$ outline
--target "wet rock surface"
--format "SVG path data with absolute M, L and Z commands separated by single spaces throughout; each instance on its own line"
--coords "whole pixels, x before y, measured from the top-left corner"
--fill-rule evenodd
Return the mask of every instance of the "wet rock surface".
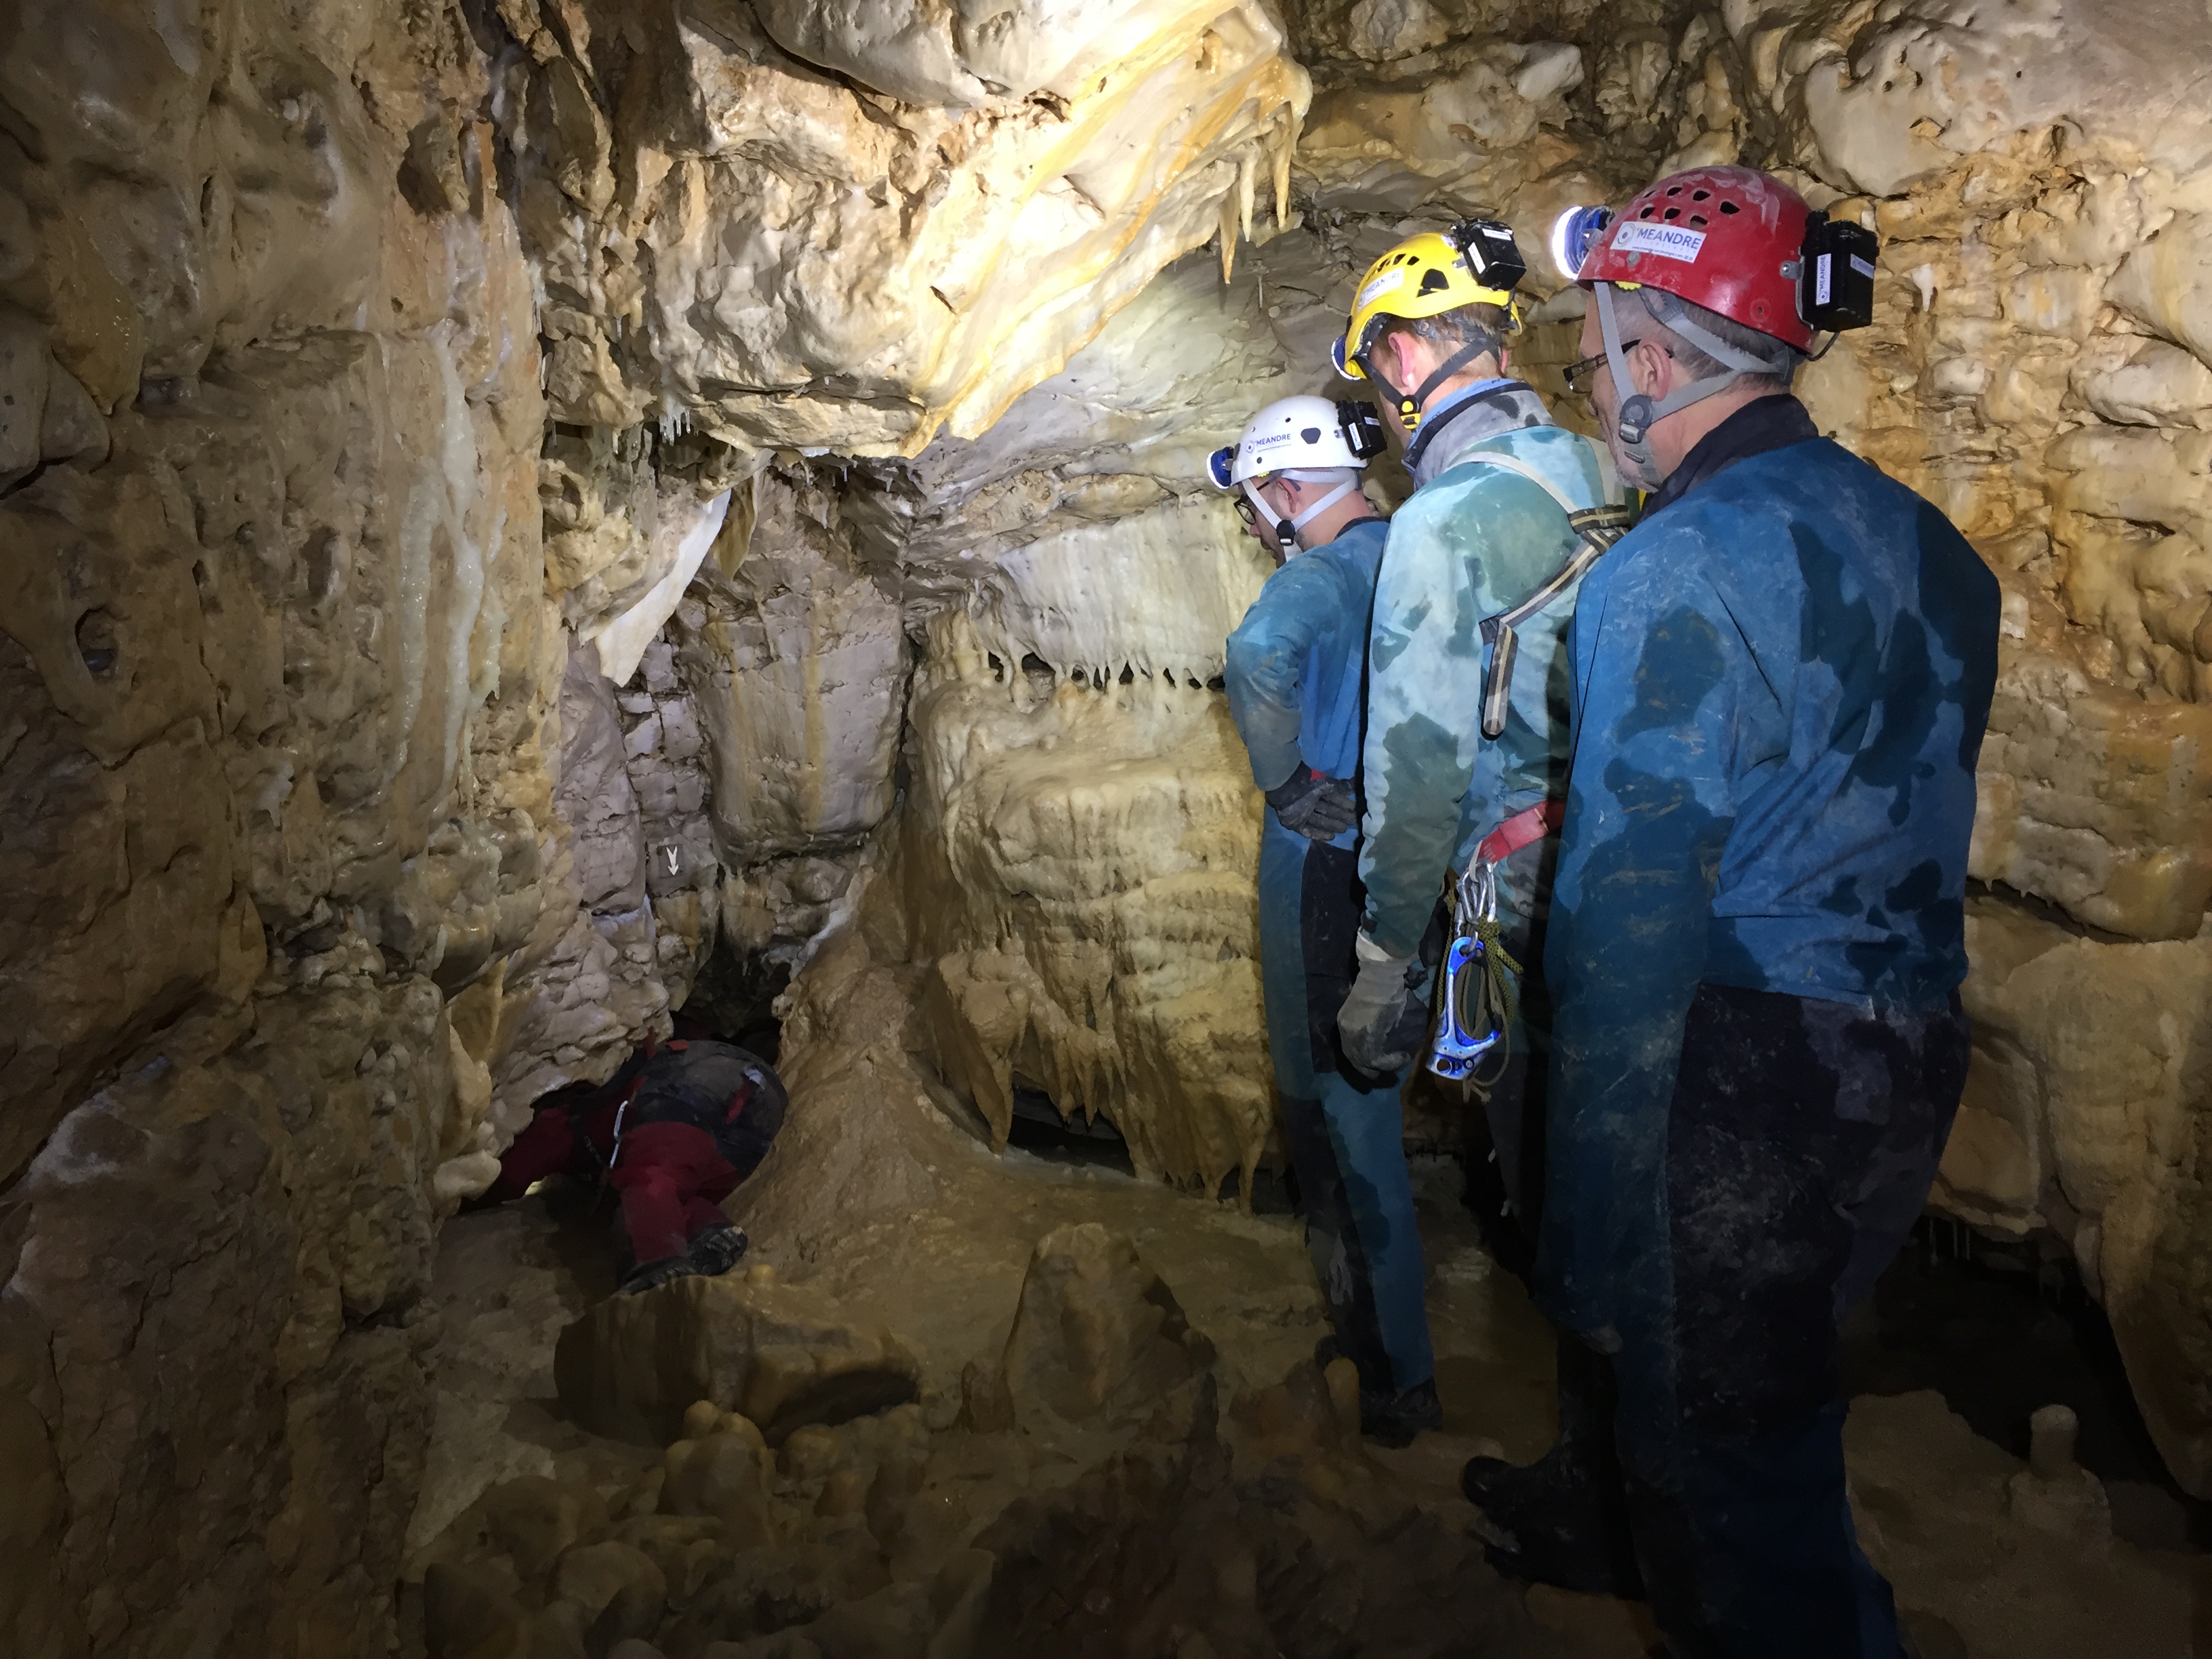
M 665 1443 L 691 1403 L 704 1401 L 750 1419 L 776 1444 L 805 1424 L 835 1424 L 909 1401 L 916 1394 L 918 1364 L 887 1329 L 852 1327 L 819 1297 L 780 1287 L 769 1267 L 715 1278 L 689 1276 L 647 1291 L 603 1300 L 562 1334 L 556 1348 L 555 1375 L 562 1404 L 572 1419 L 596 1432 L 648 1443 Z

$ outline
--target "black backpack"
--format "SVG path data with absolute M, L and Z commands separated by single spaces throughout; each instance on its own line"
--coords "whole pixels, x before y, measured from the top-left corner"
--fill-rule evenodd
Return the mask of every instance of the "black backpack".
M 719 1153 L 744 1180 L 765 1156 L 782 1123 L 788 1103 L 787 1091 L 774 1070 L 757 1055 L 733 1044 L 714 1040 L 676 1040 L 653 1051 L 646 1061 L 641 1079 L 624 1112 L 623 1127 L 653 1122 L 682 1122 L 702 1129 L 714 1138 Z

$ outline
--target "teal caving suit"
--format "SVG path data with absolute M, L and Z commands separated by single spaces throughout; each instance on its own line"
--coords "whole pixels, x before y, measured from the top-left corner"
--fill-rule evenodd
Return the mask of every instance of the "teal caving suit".
M 1376 593 L 1370 640 L 1361 874 L 1368 938 L 1395 957 L 1413 956 L 1431 933 L 1449 879 L 1468 868 L 1483 839 L 1519 813 L 1564 794 L 1568 735 L 1566 629 L 1576 604 L 1577 582 L 1568 582 L 1517 626 L 1504 729 L 1492 739 L 1482 736 L 1482 705 L 1490 658 L 1482 624 L 1535 597 L 1571 563 L 1578 543 L 1561 498 L 1582 509 L 1605 505 L 1607 484 L 1600 454 L 1588 440 L 1553 425 L 1535 394 L 1519 381 L 1495 380 L 1459 392 L 1430 411 L 1407 457 L 1418 489 L 1394 518 Z M 1540 1199 L 1540 1139 L 1525 1121 L 1540 1089 L 1547 1006 L 1535 959 L 1554 841 L 1546 836 L 1497 865 L 1498 908 L 1507 947 L 1523 966 L 1521 1016 L 1510 1034 L 1511 1060 L 1485 1101 L 1504 1199 L 1527 1216 Z
M 1355 1362 L 1364 1391 L 1395 1396 L 1431 1379 L 1433 1363 L 1424 1300 L 1425 1269 L 1404 1151 L 1399 1087 L 1362 1081 L 1340 1060 L 1334 1019 L 1350 984 L 1360 909 L 1353 830 L 1319 842 L 1283 827 L 1272 806 L 1265 810 L 1258 878 L 1263 993 L 1283 1129 L 1305 1212 L 1308 1244 L 1340 1352 Z M 1261 789 L 1274 788 L 1302 767 L 1336 779 L 1354 778 L 1359 761 L 1367 623 L 1387 528 L 1380 519 L 1356 522 L 1330 544 L 1295 555 L 1273 574 L 1228 641 L 1225 681 L 1230 704 Z
M 1572 625 L 1573 764 L 1545 958 L 1556 1008 L 1539 1300 L 1551 1317 L 1611 1357 L 1620 1388 L 1615 1429 L 1643 1577 L 1674 1653 L 1853 1659 L 1900 1651 L 1888 1589 L 1858 1553 L 1845 1498 L 1834 1334 L 1920 1214 L 1963 1084 L 1969 1037 L 1956 993 L 1966 969 L 1961 911 L 1978 754 L 1993 693 L 1999 593 L 1991 574 L 1938 509 L 1816 433 L 1794 398 L 1754 401 L 1707 435 L 1585 584 Z

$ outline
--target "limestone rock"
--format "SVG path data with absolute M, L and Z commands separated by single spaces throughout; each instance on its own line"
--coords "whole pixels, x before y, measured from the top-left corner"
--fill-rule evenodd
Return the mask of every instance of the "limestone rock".
M 836 525 L 835 502 L 811 479 L 771 471 L 756 480 L 750 536 L 729 553 L 729 568 L 708 573 L 701 614 L 679 620 L 680 652 L 687 680 L 697 688 L 696 708 L 714 782 L 713 831 L 727 863 L 736 868 L 871 830 L 888 811 L 908 669 L 906 635 L 897 605 Z
M 532 1652 L 530 1614 L 487 1574 L 438 1563 L 428 1569 L 424 1585 L 424 1640 L 430 1659 L 525 1659 Z
M 555 1566 L 552 1583 L 556 1595 L 577 1606 L 589 1622 L 611 1613 L 624 1628 L 619 1640 L 652 1631 L 666 1601 L 667 1587 L 663 1571 L 650 1558 L 634 1547 L 613 1539 L 571 1547 L 562 1555 Z
M 524 1476 L 495 1486 L 481 1499 L 482 1512 L 492 1539 L 513 1560 L 517 1571 L 525 1580 L 535 1580 L 550 1571 L 579 1540 L 603 1528 L 605 1520 L 605 1508 L 595 1492 L 570 1487 L 545 1476 Z
M 720 1522 L 727 1537 L 742 1547 L 771 1542 L 774 1534 L 769 1516 L 764 1449 L 739 1433 L 714 1432 L 700 1438 L 678 1440 L 667 1449 L 661 1502 L 671 1513 L 680 1516 L 708 1516 Z
M 1975 1432 L 1932 1391 L 1890 1397 L 1863 1396 L 1853 1401 L 1844 1434 L 1853 1508 L 1867 1555 L 1895 1584 L 1900 1607 L 1970 1608 L 1974 1618 L 1965 1628 L 1975 1650 L 2057 1654 L 2078 1651 L 2180 1652 L 2188 1647 L 2190 1589 L 2185 1581 L 2162 1571 L 2156 1555 L 2069 1528 L 2081 1514 L 2021 1462 Z M 2045 1597 L 2030 1607 L 2031 1586 L 2040 1586 Z M 2077 1468 L 2064 1480 L 2095 1481 Z
M 888 1330 L 854 1328 L 799 1288 L 694 1276 L 636 1295 L 603 1301 L 562 1334 L 556 1351 L 556 1376 L 563 1406 L 574 1419 L 600 1433 L 651 1444 L 673 1439 L 690 1404 L 704 1399 L 757 1422 L 773 1444 L 805 1423 L 836 1423 L 902 1403 L 915 1397 L 918 1367 L 913 1355 Z
M 1024 1495 L 975 1541 L 997 1557 L 978 1617 L 975 1654 L 1009 1655 L 1079 1649 L 1101 1624 L 1182 1631 L 1182 1654 L 1286 1651 L 1322 1627 L 1340 1651 L 1367 1656 L 1553 1651 L 1529 1619 L 1521 1595 L 1479 1560 L 1478 1547 L 1455 1528 L 1372 1489 L 1373 1475 L 1330 1457 L 1327 1480 L 1310 1480 L 1315 1467 L 1280 1458 L 1254 1480 L 1232 1479 L 1230 1449 L 1218 1435 L 1211 1378 L 1201 1378 L 1182 1391 L 1181 1420 L 1054 1492 Z M 1368 1545 L 1361 1516 L 1368 1524 L 1389 1543 L 1379 1552 Z
M 2206 1223 L 2204 1012 L 2212 995 L 2212 939 L 2137 945 L 2084 939 L 1997 902 L 1977 903 L 1967 927 L 1976 971 L 1966 989 L 1977 1038 L 1967 1090 L 1936 1186 L 1936 1203 L 1980 1224 L 2016 1236 L 2046 1227 L 2072 1239 L 2089 1285 L 2106 1304 L 2146 1419 L 2176 1477 L 2194 1491 L 2212 1481 L 2212 1400 L 2197 1310 L 2209 1292 L 2196 1242 Z
M 1040 1240 L 1031 1259 L 1000 1363 L 1018 1421 L 1050 1419 L 1079 1422 L 1146 1411 L 1161 1396 L 1212 1363 L 1211 1346 L 1191 1329 L 1171 1291 L 1139 1257 L 1131 1241 L 1096 1222 L 1060 1228 Z

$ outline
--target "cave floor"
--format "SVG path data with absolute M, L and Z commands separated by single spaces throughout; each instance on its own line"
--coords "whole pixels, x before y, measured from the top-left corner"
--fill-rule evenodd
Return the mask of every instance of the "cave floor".
M 1054 1226 L 1096 1219 L 1128 1236 L 1218 1351 L 1223 1401 L 1276 1382 L 1306 1358 L 1326 1327 L 1295 1219 L 1013 1149 L 1000 1158 L 957 1133 L 945 1138 L 945 1200 L 928 1211 L 858 1228 L 829 1259 L 780 1264 L 775 1240 L 756 1240 L 755 1259 L 819 1291 L 852 1321 L 880 1322 L 908 1343 L 922 1364 L 921 1415 L 942 1445 L 957 1442 L 962 1367 L 1004 1343 L 1032 1246 Z M 2193 1581 L 2203 1558 L 2115 1540 L 2100 1516 L 2019 1490 L 2026 1466 L 1926 1391 L 1856 1400 L 1846 1434 L 1854 1498 L 1867 1550 L 1895 1584 L 1900 1605 L 1928 1659 L 2075 1659 L 2086 1654 L 2189 1654 Z M 588 1436 L 567 1421 L 555 1396 L 551 1352 L 560 1329 L 612 1285 L 599 1224 L 562 1219 L 545 1196 L 458 1218 L 445 1230 L 433 1288 L 444 1328 L 433 1355 L 438 1413 L 409 1556 L 412 1578 L 441 1533 L 490 1486 L 537 1474 L 616 1492 L 660 1462 L 657 1452 Z M 1445 1428 L 1401 1452 L 1364 1451 L 1379 1478 L 1457 1533 L 1471 1530 L 1476 1516 L 1456 1491 L 1460 1465 L 1478 1450 L 1528 1462 L 1553 1437 L 1552 1336 L 1516 1279 L 1492 1262 L 1460 1200 L 1456 1166 L 1433 1158 L 1416 1166 Z M 1656 1640 L 1641 1607 L 1537 1588 L 1523 1599 L 1561 1655 L 1638 1656 Z M 1056 1487 L 1079 1477 L 1081 1458 L 1041 1456 L 994 1468 L 999 1504 L 1019 1490 Z M 979 1496 L 969 1484 L 963 1541 L 973 1541 Z

